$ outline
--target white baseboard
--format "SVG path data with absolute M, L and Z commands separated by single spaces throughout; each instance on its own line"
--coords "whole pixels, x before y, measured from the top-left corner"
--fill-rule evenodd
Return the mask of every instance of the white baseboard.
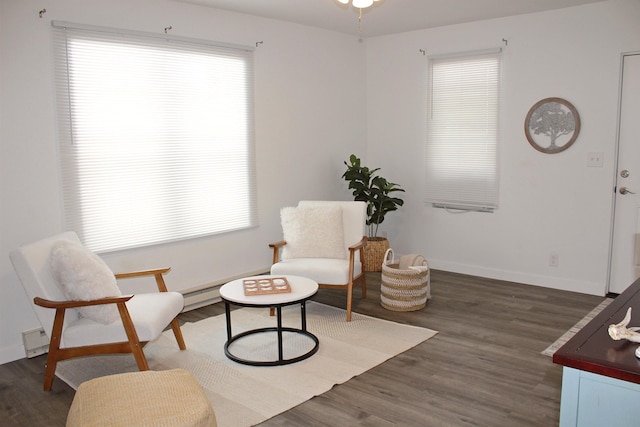
M 22 344 L 14 344 L 0 349 L 0 364 L 5 364 L 17 360 L 21 359 L 26 358 L 24 347 Z
M 570 279 L 534 274 L 489 268 L 478 266 L 428 259 L 429 267 L 433 269 L 494 279 L 561 290 L 581 293 L 600 296 L 606 295 L 606 283 Z

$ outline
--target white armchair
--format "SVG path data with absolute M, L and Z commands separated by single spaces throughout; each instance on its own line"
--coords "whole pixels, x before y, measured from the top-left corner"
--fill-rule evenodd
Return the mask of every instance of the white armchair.
M 10 257 L 15 270 L 28 296 L 34 303 L 34 311 L 50 341 L 44 384 L 44 390 L 50 390 L 58 361 L 81 356 L 100 354 L 132 353 L 141 371 L 150 369 L 142 349 L 147 342 L 156 339 L 170 323 L 180 349 L 186 349 L 177 317 L 184 307 L 183 295 L 177 292 L 168 292 L 163 277 L 169 268 L 128 273 L 114 275 L 102 261 L 83 247 L 74 232 L 66 232 L 22 247 L 11 252 Z M 133 295 L 120 295 L 114 280 L 141 276 L 154 276 L 159 292 Z M 106 294 L 92 299 L 79 297 L 69 298 L 69 294 L 80 290 L 68 289 L 72 284 L 80 288 L 92 288 L 100 290 L 103 284 Z M 67 262 L 63 276 L 66 283 L 58 283 L 60 265 L 56 265 L 52 253 L 60 247 L 67 258 L 60 261 Z M 96 311 L 95 316 L 78 310 L 97 309 L 102 310 L 109 309 L 113 311 Z M 110 287 L 109 279 L 113 280 L 116 292 Z M 88 266 L 97 270 L 87 272 Z M 81 291 L 90 294 L 93 289 Z M 73 277 L 74 273 L 78 276 L 74 283 Z
M 298 207 L 282 208 L 281 213 L 284 240 L 269 244 L 273 251 L 273 264 L 271 268 L 271 275 L 296 275 L 306 277 L 318 282 L 320 288 L 338 288 L 347 290 L 346 320 L 351 321 L 353 289 L 357 284 L 361 285 L 362 298 L 366 298 L 366 281 L 363 267 L 364 263 L 363 249 L 366 242 L 364 235 L 366 219 L 366 206 L 365 202 L 345 201 L 300 201 Z

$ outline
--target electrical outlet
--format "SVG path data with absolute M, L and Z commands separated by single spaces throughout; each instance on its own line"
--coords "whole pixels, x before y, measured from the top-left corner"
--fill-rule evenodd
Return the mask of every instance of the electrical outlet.
M 602 152 L 591 152 L 587 153 L 587 166 L 590 167 L 603 167 L 603 159 L 604 153 Z
M 551 252 L 549 256 L 549 266 L 554 267 L 558 267 L 559 261 L 559 256 L 557 252 Z

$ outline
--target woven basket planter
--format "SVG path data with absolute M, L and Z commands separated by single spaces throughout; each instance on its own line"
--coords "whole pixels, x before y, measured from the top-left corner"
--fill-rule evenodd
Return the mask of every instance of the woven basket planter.
M 381 305 L 386 309 L 394 311 L 412 311 L 419 310 L 425 307 L 428 299 L 430 298 L 430 271 L 425 261 L 424 269 L 400 269 L 398 263 L 393 263 L 393 260 L 388 261 L 388 254 L 393 252 L 389 249 L 385 254 L 384 261 L 381 265 L 382 272 L 381 285 Z
M 389 241 L 385 238 L 380 238 L 380 240 L 368 240 L 364 250 L 364 270 L 368 272 L 377 272 L 381 271 L 382 265 L 386 252 L 389 248 Z

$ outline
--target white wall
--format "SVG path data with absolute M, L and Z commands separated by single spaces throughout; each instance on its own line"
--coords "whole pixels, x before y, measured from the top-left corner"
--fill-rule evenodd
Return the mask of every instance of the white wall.
M 389 216 L 385 227 L 392 246 L 400 253 L 422 253 L 434 268 L 587 293 L 603 295 L 606 289 L 612 194 L 613 189 L 620 60 L 621 52 L 640 51 L 640 3 L 636 0 L 610 1 L 554 11 L 413 32 L 367 40 L 368 158 L 372 166 L 380 166 L 388 179 L 402 184 L 406 190 L 406 206 Z M 501 121 L 500 208 L 493 214 L 479 213 L 454 214 L 424 205 L 422 197 L 424 143 L 426 136 L 426 57 L 420 53 L 420 48 L 431 54 L 466 51 L 504 46 L 504 79 Z M 525 115 L 534 103 L 548 97 L 566 98 L 578 109 L 583 129 L 574 145 L 562 153 L 551 155 L 539 153 L 528 144 L 523 131 Z M 587 152 L 604 152 L 604 168 L 586 167 Z M 553 250 L 559 255 L 559 266 L 549 267 L 549 257 Z
M 431 267 L 601 295 L 606 281 L 620 59 L 621 52 L 640 50 L 640 1 L 616 0 L 558 11 L 460 25 L 369 39 L 360 44 L 356 37 L 165 0 L 0 0 L 0 289 L 0 364 L 23 356 L 20 332 L 38 325 L 6 254 L 14 247 L 62 231 L 61 195 L 58 181 L 50 23 L 52 19 L 160 33 L 171 24 L 172 34 L 247 45 L 265 41 L 255 52 L 256 136 L 259 191 L 260 228 L 111 255 L 105 259 L 116 270 L 171 264 L 173 271 L 167 278 L 170 289 L 181 290 L 267 267 L 271 258 L 266 243 L 280 238 L 278 209 L 304 198 L 350 198 L 340 178 L 347 155 L 355 152 L 407 190 L 405 207 L 389 216 L 383 227 L 397 253 L 422 252 L 430 261 Z M 432 54 L 501 46 L 503 37 L 509 40 L 504 54 L 505 76 L 502 128 L 500 209 L 493 214 L 451 214 L 424 206 L 421 200 L 423 142 L 425 138 L 426 59 L 418 50 L 423 49 Z M 545 155 L 530 148 L 522 132 L 525 114 L 536 101 L 551 96 L 565 97 L 577 107 L 582 119 L 582 133 L 572 148 L 557 155 Z M 604 152 L 604 168 L 586 168 L 586 153 L 594 151 Z M 548 267 L 549 252 L 559 253 L 559 267 Z M 37 13 L 44 7 L 47 11 L 41 20 Z
M 340 177 L 344 168 L 343 162 L 351 152 L 365 152 L 365 83 L 360 77 L 364 72 L 364 46 L 355 37 L 287 23 L 242 15 L 166 0 L 0 0 L 0 201 L 0 363 L 23 357 L 21 332 L 39 326 L 8 258 L 9 251 L 21 245 L 62 231 L 63 224 L 58 169 L 52 57 L 51 19 L 163 34 L 164 27 L 173 26 L 170 34 L 251 46 L 263 41 L 255 51 L 255 120 L 260 226 L 255 229 L 107 255 L 105 260 L 116 271 L 159 266 L 172 266 L 172 271 L 167 277 L 167 286 L 173 290 L 183 290 L 269 267 L 272 258 L 266 243 L 281 239 L 279 209 L 305 198 L 346 199 L 350 197 Z M 38 12 L 42 9 L 47 10 L 41 19 Z

